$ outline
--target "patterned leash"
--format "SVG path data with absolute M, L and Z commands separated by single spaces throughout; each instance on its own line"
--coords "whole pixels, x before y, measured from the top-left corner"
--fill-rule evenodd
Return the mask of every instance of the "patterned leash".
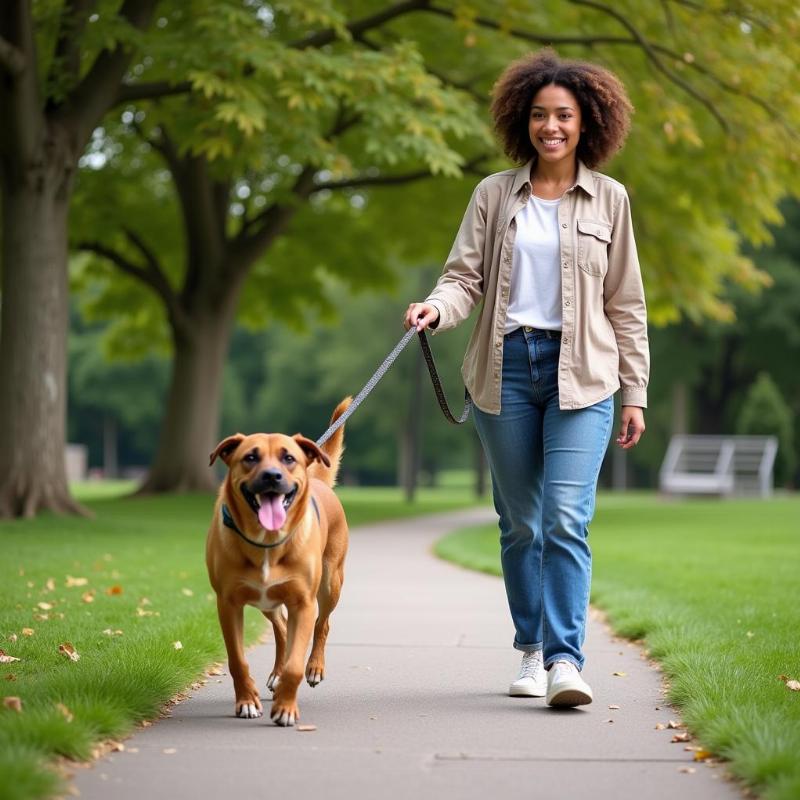
M 334 422 L 316 442 L 317 446 L 321 447 L 346 421 L 354 412 L 375 387 L 416 333 L 416 329 L 412 327 L 404 335 L 360 391 L 343 415 Z M 418 334 L 424 358 L 426 362 L 436 396 L 443 413 L 447 420 L 454 424 L 463 424 L 468 417 L 472 407 L 472 400 L 465 388 L 465 395 L 464 408 L 458 420 L 450 411 L 443 388 L 440 381 L 433 356 L 424 330 Z

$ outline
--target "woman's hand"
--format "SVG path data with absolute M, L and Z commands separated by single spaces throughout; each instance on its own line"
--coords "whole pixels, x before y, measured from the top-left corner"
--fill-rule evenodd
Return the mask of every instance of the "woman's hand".
M 637 406 L 622 406 L 621 411 L 621 420 L 620 431 L 618 436 L 616 442 L 621 448 L 626 450 L 631 448 L 636 445 L 645 431 L 645 427 L 643 409 Z
M 426 303 L 411 303 L 406 312 L 404 319 L 404 325 L 407 330 L 414 326 L 418 332 L 430 326 L 435 326 L 439 319 L 439 311 L 434 305 Z

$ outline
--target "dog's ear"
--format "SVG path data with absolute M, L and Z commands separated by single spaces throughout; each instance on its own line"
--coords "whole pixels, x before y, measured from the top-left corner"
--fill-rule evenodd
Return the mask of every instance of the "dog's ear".
M 317 460 L 321 461 L 326 467 L 330 467 L 331 463 L 329 457 L 317 446 L 315 442 L 304 437 L 300 434 L 295 434 L 292 438 L 297 442 L 308 458 L 310 462 Z
M 217 445 L 215 449 L 210 455 L 209 467 L 213 464 L 218 457 L 222 459 L 225 464 L 229 466 L 229 461 L 230 457 L 234 451 L 245 438 L 244 434 L 238 433 L 224 439 Z

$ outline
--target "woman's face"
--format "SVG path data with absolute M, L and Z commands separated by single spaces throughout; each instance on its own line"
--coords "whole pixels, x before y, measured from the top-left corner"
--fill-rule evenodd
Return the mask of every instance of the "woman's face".
M 554 164 L 567 159 L 574 161 L 576 157 L 576 149 L 583 129 L 580 107 L 574 95 L 569 89 L 552 84 L 541 88 L 533 98 L 529 118 L 529 135 L 540 161 Z

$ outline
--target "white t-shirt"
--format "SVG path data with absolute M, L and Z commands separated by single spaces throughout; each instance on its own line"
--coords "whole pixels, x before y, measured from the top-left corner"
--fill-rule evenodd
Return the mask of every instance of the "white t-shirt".
M 506 320 L 505 334 L 523 326 L 529 326 L 544 330 L 562 330 L 561 307 L 562 303 L 558 214 L 560 199 L 546 200 L 532 195 L 528 203 L 516 215 L 516 235 L 514 244 L 509 301 Z

